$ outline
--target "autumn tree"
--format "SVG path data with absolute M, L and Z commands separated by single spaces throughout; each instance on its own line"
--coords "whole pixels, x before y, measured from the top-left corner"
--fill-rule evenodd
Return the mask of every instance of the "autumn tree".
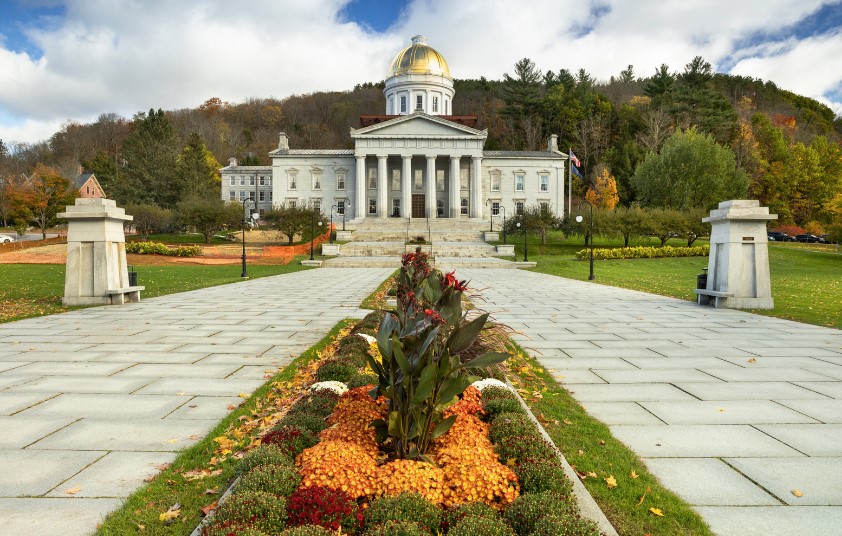
M 616 180 L 607 167 L 603 166 L 598 172 L 594 181 L 587 191 L 585 198 L 595 207 L 611 209 L 617 206 L 619 199 L 617 188 Z
M 58 223 L 57 214 L 65 209 L 66 205 L 72 205 L 77 193 L 68 179 L 62 177 L 56 169 L 39 164 L 35 168 L 28 181 L 12 192 L 15 216 L 17 220 L 30 222 L 41 230 L 43 239 L 46 239 L 48 229 Z

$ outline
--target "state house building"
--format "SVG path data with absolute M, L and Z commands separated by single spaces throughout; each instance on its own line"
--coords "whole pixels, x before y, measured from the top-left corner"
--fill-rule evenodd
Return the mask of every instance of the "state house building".
M 559 151 L 555 134 L 548 141 L 546 151 L 488 151 L 483 149 L 488 130 L 476 130 L 476 116 L 450 116 L 455 91 L 449 68 L 443 56 L 427 45 L 424 36 L 415 36 L 411 44 L 395 56 L 385 81 L 386 115 L 360 115 L 361 128 L 350 130 L 354 148 L 349 150 L 290 148 L 287 135 L 280 133 L 278 148 L 270 152 L 272 166 L 238 166 L 234 158 L 221 171 L 223 200 L 243 201 L 247 198 L 255 199 L 261 213 L 272 206 L 308 203 L 328 214 L 333 206 L 336 213 L 351 221 L 366 218 L 420 218 L 487 219 L 503 212 L 512 215 L 526 206 L 538 205 L 561 215 L 564 205 L 566 154 Z

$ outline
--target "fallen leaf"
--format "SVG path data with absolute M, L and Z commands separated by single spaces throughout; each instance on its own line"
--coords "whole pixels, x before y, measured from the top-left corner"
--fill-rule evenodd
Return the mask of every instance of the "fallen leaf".
M 186 393 L 184 392 L 176 392 L 177 396 L 186 396 Z
M 208 515 L 218 507 L 218 501 L 214 501 L 213 503 L 202 508 L 201 509 L 203 516 L 207 516 Z
M 640 476 L 633 470 L 632 470 L 629 476 L 633 479 L 636 479 Z
M 180 515 L 180 510 L 181 506 L 179 503 L 175 503 L 166 512 L 159 514 L 159 520 L 168 524 L 170 523 Z
M 195 434 L 190 436 L 189 435 L 189 439 L 193 440 L 197 440 L 201 439 L 202 436 L 198 435 L 199 434 Z
M 644 501 L 646 496 L 650 491 L 651 493 L 651 488 L 649 487 L 648 486 L 646 490 L 644 493 L 640 498 L 638 504 L 639 507 Z
M 64 493 L 67 494 L 73 495 L 81 491 L 81 488 L 79 487 L 74 487 L 72 488 L 66 489 Z
M 747 360 L 748 363 L 755 363 L 757 362 L 756 358 L 752 358 Z
M 514 467 L 516 464 L 516 459 L 514 458 L 508 458 L 506 465 L 509 467 Z
M 163 471 L 169 468 L 172 465 L 169 463 L 165 463 L 163 464 L 156 465 L 154 466 L 157 470 L 162 471 Z
M 227 410 L 231 411 L 235 409 L 236 409 L 236 407 L 232 405 L 228 405 L 227 408 Z
M 207 488 L 209 489 L 205 489 L 203 493 L 209 495 L 214 495 L 218 493 L 218 488 Z
M 581 456 L 585 455 L 584 454 L 584 450 L 580 449 L 578 451 L 578 455 Z
M 142 532 L 145 531 L 145 525 L 140 524 L 136 524 L 138 530 Z
M 797 497 L 801 497 L 805 494 L 803 492 L 798 489 L 794 489 L 790 492 L 795 496 Z
M 600 445 L 604 446 L 607 443 L 604 440 L 600 439 L 599 442 Z
M 573 424 L 570 420 L 565 418 L 562 422 L 567 425 L 571 425 Z
M 588 471 L 587 476 L 592 478 L 596 478 L 599 476 L 594 472 L 589 472 Z
M 720 412 L 724 412 L 727 410 L 724 408 L 720 408 L 722 407 L 716 409 L 718 410 L 716 411 Z
M 248 398 L 250 395 L 247 393 L 240 393 L 238 396 L 242 398 Z
M 606 482 L 609 489 L 611 489 L 615 487 L 617 487 L 617 482 L 614 476 L 612 475 L 611 475 L 603 480 L 607 481 Z
M 169 440 L 168 438 L 168 443 L 169 443 L 173 444 L 178 442 L 179 440 L 176 438 L 170 438 Z
M 652 507 L 653 508 L 649 508 L 649 511 L 653 514 L 660 517 L 664 517 L 664 514 L 662 510 L 661 509 Z

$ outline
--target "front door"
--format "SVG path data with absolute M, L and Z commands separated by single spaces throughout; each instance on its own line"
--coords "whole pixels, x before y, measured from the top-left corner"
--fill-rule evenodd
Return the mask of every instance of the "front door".
M 426 217 L 425 208 L 425 194 L 412 194 L 412 218 L 422 218 Z

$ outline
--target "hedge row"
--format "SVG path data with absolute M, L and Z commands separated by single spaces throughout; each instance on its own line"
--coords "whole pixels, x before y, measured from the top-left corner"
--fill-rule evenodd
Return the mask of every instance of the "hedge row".
M 599 248 L 593 250 L 594 260 L 651 258 L 672 257 L 706 256 L 709 255 L 710 245 L 701 245 L 703 246 L 681 247 L 667 246 L 659 247 L 643 246 L 616 248 Z M 583 249 L 576 253 L 577 260 L 588 260 L 590 256 L 590 249 Z
M 127 242 L 125 245 L 126 253 L 139 254 L 153 254 L 180 257 L 194 257 L 202 254 L 202 248 L 196 245 L 190 246 L 180 246 L 171 248 L 162 243 L 156 242 Z

